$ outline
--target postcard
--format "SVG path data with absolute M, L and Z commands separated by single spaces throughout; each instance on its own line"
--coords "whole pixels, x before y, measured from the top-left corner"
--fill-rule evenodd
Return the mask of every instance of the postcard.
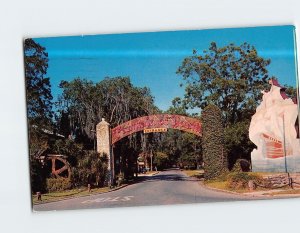
M 300 195 L 300 154 L 297 64 L 295 27 L 291 25 L 258 27 L 114 34 L 30 38 L 24 39 L 24 56 L 29 146 L 28 151 L 33 211 L 39 211 L 183 204 L 192 204 L 231 201 L 246 201 L 287 197 Z

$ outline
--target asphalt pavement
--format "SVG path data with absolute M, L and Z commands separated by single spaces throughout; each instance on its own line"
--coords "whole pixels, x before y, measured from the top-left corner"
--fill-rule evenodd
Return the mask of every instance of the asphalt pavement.
M 172 169 L 170 170 L 164 171 L 152 176 L 146 176 L 142 178 L 136 183 L 115 191 L 106 193 L 74 198 L 55 202 L 35 205 L 33 207 L 34 212 L 35 211 L 66 210 L 75 209 L 89 209 L 96 208 L 119 207 L 141 206 L 158 205 L 183 204 L 202 203 L 215 202 L 248 200 L 259 199 L 254 197 L 253 197 L 221 192 L 205 188 L 199 181 L 198 179 L 186 176 L 183 172 L 178 169 Z

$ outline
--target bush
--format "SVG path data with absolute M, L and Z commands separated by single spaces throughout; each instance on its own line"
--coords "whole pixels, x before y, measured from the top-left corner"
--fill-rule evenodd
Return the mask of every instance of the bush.
M 76 166 L 78 158 L 84 156 L 85 152 L 82 145 L 74 142 L 73 140 L 67 139 L 61 140 L 63 139 L 58 139 L 60 140 L 56 140 L 50 143 L 50 151 L 55 154 L 62 154 L 68 156 L 68 158 L 67 159 L 71 166 Z
M 263 183 L 263 178 L 260 176 L 259 175 L 245 172 L 232 172 L 234 173 L 230 173 L 227 175 L 228 187 L 232 189 L 247 189 L 248 187 L 248 183 L 251 179 L 252 180 L 257 184 L 259 184 Z
M 73 185 L 76 186 L 86 186 L 89 184 L 96 187 L 100 187 L 104 186 L 105 181 L 107 173 L 107 157 L 105 156 L 100 156 L 97 152 L 91 151 L 85 151 L 85 155 L 78 159 L 78 162 L 77 167 L 73 167 L 71 170 L 72 175 L 71 176 L 71 180 Z
M 224 148 L 224 131 L 222 123 L 222 115 L 221 111 L 217 106 L 213 105 L 208 105 L 203 111 L 201 115 L 202 119 L 202 135 L 203 133 L 202 142 L 204 169 L 205 171 L 204 176 L 206 180 L 211 180 L 223 175 L 227 169 L 227 160 L 226 151 Z
M 244 159 L 238 159 L 234 165 L 231 171 L 234 172 L 249 172 L 250 170 L 250 162 L 248 160 Z
M 31 187 L 31 191 L 32 193 L 41 192 L 43 193 L 47 191 L 46 178 L 49 176 L 50 170 L 46 165 L 43 166 L 41 162 L 32 156 L 30 156 L 30 175 Z
M 47 186 L 47 190 L 48 192 L 61 191 L 69 189 L 72 187 L 70 180 L 67 178 L 48 178 L 46 181 Z

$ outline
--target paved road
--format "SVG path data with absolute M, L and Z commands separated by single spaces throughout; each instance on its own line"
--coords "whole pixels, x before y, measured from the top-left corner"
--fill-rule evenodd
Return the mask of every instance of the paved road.
M 174 170 L 163 171 L 156 175 L 150 177 L 146 177 L 139 182 L 128 186 L 119 190 L 107 193 L 77 198 L 44 204 L 34 205 L 33 209 L 36 211 L 72 209 L 114 207 L 142 206 L 153 205 L 182 204 L 215 202 L 226 201 L 246 200 L 253 199 L 252 197 L 248 197 L 232 194 L 214 191 L 206 188 L 199 184 L 199 180 L 187 176 L 179 170 L 173 169 Z

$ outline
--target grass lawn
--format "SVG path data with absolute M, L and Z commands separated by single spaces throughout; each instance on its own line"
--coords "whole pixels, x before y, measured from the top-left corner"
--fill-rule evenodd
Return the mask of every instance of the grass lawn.
M 238 189 L 230 188 L 228 184 L 228 181 L 222 181 L 214 180 L 212 181 L 205 181 L 204 184 L 205 186 L 209 186 L 208 187 L 222 190 L 227 191 L 239 193 L 247 193 L 251 191 L 247 188 L 240 188 Z M 269 190 L 269 189 L 258 187 L 256 187 L 255 191 L 265 191 Z
M 229 191 L 239 193 L 245 193 L 249 192 L 249 189 L 242 188 L 238 189 L 234 189 L 229 187 L 228 182 L 229 181 L 224 181 L 215 180 L 211 181 L 206 181 L 205 180 L 204 185 L 209 187 L 226 191 Z M 259 188 L 255 189 L 258 191 L 264 189 Z
M 42 194 L 42 200 L 37 200 L 37 195 L 32 195 L 32 198 L 33 204 L 38 204 L 51 202 L 60 200 L 72 198 L 77 197 L 92 195 L 107 192 L 113 190 L 108 187 L 104 187 L 102 188 L 95 188 L 90 191 L 92 192 L 88 192 L 87 188 L 77 189 L 67 190 L 58 192 L 54 192 L 50 193 Z M 123 186 L 118 187 L 119 188 Z
M 246 187 L 234 188 L 230 187 L 229 182 L 230 181 L 226 180 L 217 179 L 215 180 L 204 181 L 204 185 L 205 185 L 212 188 L 228 191 L 240 193 L 247 193 L 251 191 Z M 260 187 L 262 186 L 257 186 L 254 192 L 257 191 L 268 191 L 273 190 L 275 189 Z M 275 173 L 251 173 L 252 175 L 265 176 L 272 175 Z M 287 185 L 286 187 L 282 187 L 281 189 L 285 189 L 290 191 L 294 191 L 292 190 L 288 190 L 290 189 Z M 286 193 L 281 193 L 284 194 Z
M 231 191 L 233 190 L 230 190 L 227 186 L 227 181 L 205 181 L 204 184 L 209 187 L 218 189 Z
M 220 178 L 215 180 L 204 181 L 203 184 L 208 187 L 221 190 L 234 192 L 239 193 L 247 193 L 251 191 L 247 188 L 242 188 L 244 187 L 238 188 L 233 188 L 229 186 L 229 184 L 228 179 L 227 181 L 225 177 L 224 178 Z M 287 186 L 288 187 L 282 187 L 283 190 L 279 190 L 277 191 L 273 189 L 271 189 L 260 187 L 256 187 L 255 191 L 266 191 L 265 195 L 271 195 L 296 194 L 300 194 L 300 189 L 291 189 Z M 204 171 L 202 170 L 183 170 L 183 172 L 187 175 L 191 177 L 203 178 L 203 175 Z M 275 174 L 273 173 L 253 172 L 250 174 L 255 175 L 263 177 L 264 176 L 271 176 Z M 269 191 L 272 190 L 271 192 L 267 192 L 268 191 Z M 280 174 L 282 173 L 277 173 Z

